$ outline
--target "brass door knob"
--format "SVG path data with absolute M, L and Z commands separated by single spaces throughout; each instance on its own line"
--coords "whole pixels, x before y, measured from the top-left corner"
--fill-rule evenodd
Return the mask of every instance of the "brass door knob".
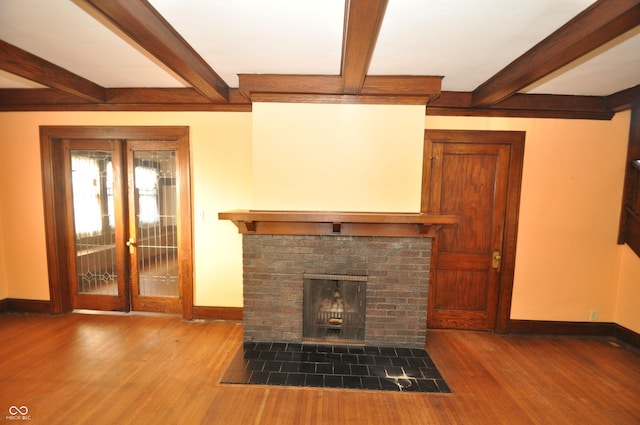
M 501 261 L 501 256 L 499 251 L 494 251 L 492 254 L 492 266 L 494 269 L 498 269 L 500 267 Z
M 135 239 L 132 237 L 130 237 L 125 243 L 128 248 L 129 246 L 129 253 L 132 254 L 135 252 L 136 242 L 135 244 Z

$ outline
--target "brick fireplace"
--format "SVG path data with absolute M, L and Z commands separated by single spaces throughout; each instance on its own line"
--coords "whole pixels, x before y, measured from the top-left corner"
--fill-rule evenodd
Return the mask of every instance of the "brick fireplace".
M 363 281 L 366 306 L 363 345 L 424 348 L 427 325 L 427 302 L 433 239 L 440 225 L 455 223 L 455 217 L 413 214 L 234 211 L 220 214 L 220 218 L 233 220 L 243 235 L 243 291 L 244 297 L 243 322 L 245 342 L 305 342 L 303 334 L 303 301 L 305 276 L 332 276 L 338 282 L 342 276 Z

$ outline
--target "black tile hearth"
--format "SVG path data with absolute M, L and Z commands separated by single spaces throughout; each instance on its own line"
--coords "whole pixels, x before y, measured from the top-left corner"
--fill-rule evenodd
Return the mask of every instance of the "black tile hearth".
M 360 346 L 337 346 L 293 343 L 246 343 L 237 352 L 220 383 L 233 384 L 248 384 L 357 389 L 390 391 L 451 393 L 451 391 L 431 360 L 427 352 L 419 349 Z

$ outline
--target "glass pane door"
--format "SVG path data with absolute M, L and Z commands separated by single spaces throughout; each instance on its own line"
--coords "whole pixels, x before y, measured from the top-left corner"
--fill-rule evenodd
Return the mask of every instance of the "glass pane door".
M 75 297 L 74 308 L 109 309 L 123 310 L 126 306 L 125 269 L 118 262 L 118 257 L 123 258 L 123 249 L 118 247 L 117 239 L 121 239 L 116 230 L 122 227 L 122 215 L 116 215 L 116 193 L 119 189 L 120 180 L 114 177 L 114 155 L 113 144 L 108 141 L 70 141 L 67 143 L 70 195 L 70 219 L 72 231 L 73 249 L 70 253 L 72 293 Z
M 178 172 L 175 142 L 147 141 L 128 141 L 129 159 L 129 169 L 133 171 L 133 183 L 129 186 L 130 208 L 130 238 L 132 303 L 135 310 L 141 309 L 146 311 L 158 309 L 167 312 L 179 312 L 180 290 L 178 251 L 178 192 L 177 188 Z
M 113 206 L 113 174 L 111 156 L 111 152 L 105 151 L 83 151 L 71 150 L 71 157 L 76 258 L 77 287 L 79 294 L 118 295 L 117 278 L 117 271 L 115 259 L 115 236 Z

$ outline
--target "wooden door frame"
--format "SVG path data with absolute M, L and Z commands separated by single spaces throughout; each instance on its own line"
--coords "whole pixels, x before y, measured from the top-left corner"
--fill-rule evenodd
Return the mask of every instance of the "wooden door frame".
M 510 319 L 517 239 L 522 172 L 524 157 L 525 132 L 519 131 L 463 130 L 425 130 L 423 158 L 423 172 L 421 194 L 421 212 L 428 212 L 428 202 L 430 194 L 431 170 L 431 162 L 428 157 L 433 142 L 447 142 L 478 144 L 505 144 L 511 147 L 509 162 L 509 166 L 504 234 L 501 270 L 498 292 L 498 302 L 495 332 L 500 333 L 509 333 Z M 432 266 L 437 262 L 437 236 L 434 244 Z
M 66 214 L 64 185 L 58 184 L 65 179 L 62 165 L 64 152 L 59 143 L 61 139 L 96 139 L 177 140 L 186 143 L 186 154 L 179 164 L 181 180 L 180 184 L 183 189 L 180 201 L 180 214 L 188 220 L 181 220 L 181 237 L 178 242 L 181 259 L 180 269 L 182 284 L 182 316 L 188 320 L 193 318 L 193 250 L 191 184 L 189 144 L 189 128 L 184 126 L 40 126 L 40 139 L 44 210 L 46 245 L 51 308 L 52 314 L 65 314 L 73 310 L 70 288 L 66 283 L 69 270 L 66 259 L 69 254 L 70 248 L 66 242 L 67 226 L 65 219 Z

